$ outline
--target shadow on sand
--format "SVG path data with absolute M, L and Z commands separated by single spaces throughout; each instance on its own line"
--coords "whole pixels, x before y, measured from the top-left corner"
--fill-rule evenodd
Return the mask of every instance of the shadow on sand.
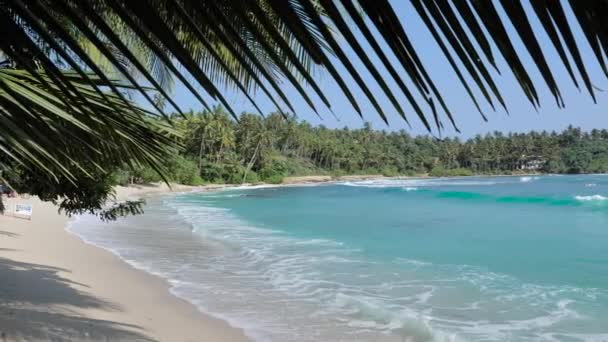
M 0 342 L 11 341 L 92 341 L 153 341 L 138 331 L 138 326 L 103 320 L 90 319 L 83 317 L 68 308 L 94 308 L 110 311 L 122 310 L 119 306 L 99 299 L 78 290 L 70 286 L 77 284 L 57 275 L 61 271 L 66 272 L 67 270 L 41 265 L 19 262 L 4 258 L 0 258 Z
M 5 231 L 0 231 L 0 236 L 12 237 L 16 237 L 20 235 L 19 234 L 11 232 Z

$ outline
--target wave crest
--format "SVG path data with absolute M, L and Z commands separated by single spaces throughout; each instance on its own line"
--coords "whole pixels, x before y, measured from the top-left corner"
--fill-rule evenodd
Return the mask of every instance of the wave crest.
M 401 188 L 407 191 L 413 191 L 413 189 L 420 187 L 454 186 L 489 186 L 498 184 L 498 181 L 493 180 L 475 179 L 469 179 L 465 180 L 458 178 L 431 178 L 427 179 L 385 179 L 356 181 L 351 181 L 336 183 L 338 185 L 354 187 L 377 188 Z
M 579 201 L 587 201 L 585 202 L 594 201 L 604 201 L 608 199 L 608 197 L 603 196 L 598 194 L 594 195 L 582 196 L 575 196 L 575 199 Z

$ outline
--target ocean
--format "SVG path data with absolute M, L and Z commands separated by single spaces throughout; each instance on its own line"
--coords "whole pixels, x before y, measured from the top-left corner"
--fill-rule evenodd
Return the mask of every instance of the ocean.
M 104 224 L 92 216 L 77 217 L 68 229 L 90 243 L 110 250 L 133 265 L 169 280 L 172 293 L 193 303 L 203 312 L 219 317 L 240 328 L 256 341 L 608 341 L 608 175 L 567 176 L 446 178 L 436 179 L 355 181 L 311 186 L 241 188 L 210 193 L 175 194 L 149 199 L 145 214 Z

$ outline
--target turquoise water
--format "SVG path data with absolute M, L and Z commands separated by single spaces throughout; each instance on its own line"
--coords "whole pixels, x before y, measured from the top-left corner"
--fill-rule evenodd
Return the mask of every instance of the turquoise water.
M 608 341 L 608 176 L 579 176 L 511 177 L 365 181 L 303 187 L 277 187 L 183 194 L 151 202 L 145 215 L 105 225 L 83 217 L 70 228 L 91 242 L 110 249 L 137 266 L 170 279 L 175 294 L 196 304 L 203 311 L 212 313 L 242 327 L 256 340 L 280 341 Z

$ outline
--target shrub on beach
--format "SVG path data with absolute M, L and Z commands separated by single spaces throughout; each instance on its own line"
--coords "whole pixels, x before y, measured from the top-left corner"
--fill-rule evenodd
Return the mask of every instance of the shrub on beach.
M 176 156 L 168 161 L 167 167 L 169 180 L 177 183 L 189 185 L 199 185 L 203 183 L 203 181 L 199 173 L 198 166 L 192 161 L 185 158 L 181 156 Z
M 126 186 L 130 184 L 132 180 L 132 173 L 125 169 L 121 169 L 114 171 L 111 175 L 111 181 L 113 185 L 117 185 Z
M 258 174 L 262 180 L 269 183 L 276 184 L 281 183 L 283 178 L 288 175 L 288 170 L 287 163 L 283 160 L 278 158 L 270 159 L 258 173 Z
M 475 174 L 470 170 L 465 168 L 447 169 L 444 168 L 440 166 L 433 168 L 429 174 L 429 176 L 434 177 L 447 177 L 468 176 L 472 176 Z

